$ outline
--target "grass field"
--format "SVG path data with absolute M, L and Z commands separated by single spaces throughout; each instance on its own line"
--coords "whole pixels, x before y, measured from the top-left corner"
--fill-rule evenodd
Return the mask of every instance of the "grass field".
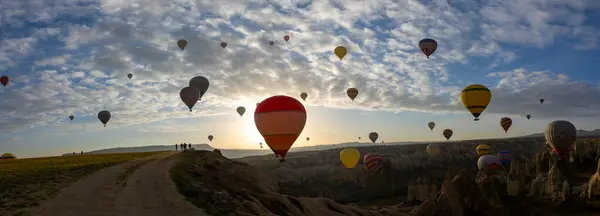
M 33 206 L 39 205 L 39 201 L 53 196 L 62 188 L 94 172 L 106 167 L 129 161 L 148 157 L 159 154 L 168 153 L 166 152 L 144 152 L 140 153 L 93 154 L 23 159 L 11 160 L 0 160 L 0 215 L 9 212 L 13 212 L 17 209 L 22 209 Z

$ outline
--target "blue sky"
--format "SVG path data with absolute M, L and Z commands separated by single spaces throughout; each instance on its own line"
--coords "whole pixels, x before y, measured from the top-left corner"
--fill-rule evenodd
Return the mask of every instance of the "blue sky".
M 183 143 L 207 143 L 207 135 L 214 135 L 213 147 L 256 149 L 263 140 L 252 122 L 256 102 L 273 95 L 284 94 L 299 98 L 301 91 L 310 94 L 304 103 L 308 111 L 308 123 L 295 146 L 316 145 L 355 141 L 373 131 L 378 132 L 380 141 L 443 141 L 441 131 L 446 128 L 454 129 L 454 140 L 516 136 L 541 132 L 551 120 L 564 119 L 573 122 L 578 129 L 597 129 L 600 115 L 600 78 L 596 64 L 600 59 L 598 43 L 600 38 L 600 2 L 593 0 L 520 0 L 460 1 L 374 0 L 359 4 L 354 1 L 233 1 L 161 1 L 57 0 L 52 6 L 42 0 L 4 2 L 0 14 L 0 75 L 11 76 L 11 83 L 0 91 L 0 153 L 11 152 L 21 157 L 47 156 L 112 147 Z M 476 124 L 458 99 L 461 89 L 477 82 L 492 89 L 492 102 Z M 203 99 L 190 114 L 178 94 L 191 78 L 199 75 L 208 77 L 212 85 Z M 418 40 L 432 38 L 438 41 L 438 49 L 428 61 L 417 47 Z M 95 115 L 104 108 L 112 112 L 112 117 L 105 129 Z M 513 126 L 506 135 L 500 128 L 499 119 L 505 116 L 513 118 Z M 339 45 L 348 47 L 349 53 L 340 63 L 332 50 Z M 354 103 L 343 92 L 354 86 L 361 92 Z M 184 52 L 177 48 L 176 40 L 184 38 L 190 43 Z M 237 106 L 246 106 L 247 112 L 242 118 L 235 111 Z M 426 127 L 433 120 L 437 125 L 433 132 Z M 224 50 L 219 45 L 222 40 L 229 44 Z M 283 41 L 283 35 L 291 35 L 290 42 Z M 67 120 L 70 114 L 75 114 L 75 121 Z M 129 73 L 135 74 L 131 81 L 125 76 Z M 533 116 L 530 121 L 524 118 L 527 113 Z M 541 97 L 547 101 L 539 105 Z

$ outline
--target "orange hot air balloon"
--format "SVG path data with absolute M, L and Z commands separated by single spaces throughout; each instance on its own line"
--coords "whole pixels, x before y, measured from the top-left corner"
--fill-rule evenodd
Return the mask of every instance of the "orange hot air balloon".
M 305 125 L 307 116 L 305 108 L 302 103 L 292 97 L 281 95 L 277 95 L 266 99 L 258 104 L 254 114 L 255 125 L 267 144 L 269 146 L 276 156 L 280 156 L 280 161 L 283 162 L 287 153 L 302 131 Z

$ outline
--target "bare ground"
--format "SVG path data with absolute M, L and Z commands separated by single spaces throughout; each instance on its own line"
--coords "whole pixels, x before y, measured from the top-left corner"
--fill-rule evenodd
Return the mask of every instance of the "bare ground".
M 56 197 L 42 202 L 40 206 L 30 209 L 25 215 L 42 216 L 46 215 L 77 216 L 85 215 L 90 216 L 113 216 L 118 215 L 127 216 L 131 215 L 158 216 L 168 215 L 191 216 L 206 215 L 204 211 L 189 203 L 178 191 L 170 177 L 169 170 L 179 159 L 178 154 L 168 154 L 146 159 L 131 161 L 101 170 L 63 189 Z

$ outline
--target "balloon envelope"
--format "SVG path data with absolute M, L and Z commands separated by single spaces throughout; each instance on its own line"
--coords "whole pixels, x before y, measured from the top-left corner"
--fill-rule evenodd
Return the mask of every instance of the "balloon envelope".
M 345 167 L 348 168 L 354 168 L 359 161 L 360 159 L 360 155 L 359 151 L 355 148 L 344 148 L 340 153 L 340 160 Z
M 353 101 L 357 96 L 359 92 L 356 88 L 349 88 L 347 91 L 347 96 Z
M 429 60 L 429 56 L 434 53 L 437 49 L 437 43 L 436 41 L 432 39 L 427 38 L 421 40 L 418 45 L 420 49 L 426 56 Z
M 277 95 L 266 99 L 259 103 L 255 111 L 254 116 L 255 125 L 267 144 L 275 154 L 280 156 L 283 159 L 302 131 L 306 123 L 307 116 L 306 111 L 302 103 L 292 97 L 281 95 Z
M 290 36 L 286 35 L 285 34 L 284 39 L 286 42 L 290 39 Z
M 429 144 L 426 148 L 427 153 L 431 156 L 436 156 L 440 154 L 441 152 L 441 150 L 438 145 L 434 144 Z
M 200 99 L 201 99 L 203 95 L 207 92 L 207 90 L 209 87 L 209 81 L 206 77 L 200 76 L 196 76 L 189 81 L 189 86 L 194 87 L 200 92 L 199 100 Z
M 547 143 L 552 147 L 559 157 L 567 157 L 569 150 L 572 146 L 576 139 L 576 128 L 571 122 L 562 120 L 557 120 L 559 121 L 554 121 L 548 124 L 545 131 L 545 138 Z
M 364 165 L 366 170 L 370 172 L 376 170 L 382 166 L 385 160 L 381 155 L 370 153 L 369 153 L 364 156 Z
M 491 155 L 484 155 L 478 158 L 477 165 L 480 171 L 481 170 L 491 171 L 494 170 L 501 170 L 504 168 L 503 167 L 500 160 L 495 156 Z
M 128 75 L 127 73 L 127 76 L 130 80 L 133 76 L 133 74 L 129 73 Z
M 511 119 L 507 117 L 503 117 L 500 121 L 501 128 L 502 127 L 505 131 L 506 134 L 507 132 L 508 131 L 512 124 L 512 119 Z
M 108 121 L 109 121 L 111 117 L 111 113 L 110 112 L 106 110 L 103 110 L 99 112 L 97 116 L 100 121 L 104 124 L 104 126 L 105 128 Z
M 227 44 L 226 42 L 223 42 L 219 45 L 223 48 L 226 48 Z
M 193 107 L 196 103 L 197 102 L 199 97 L 200 97 L 200 93 L 197 88 L 187 86 L 189 87 L 184 87 L 180 92 L 180 97 L 183 102 L 187 105 L 191 113 Z
M 434 122 L 433 122 L 429 122 L 428 125 L 428 126 L 432 132 L 433 128 L 434 130 L 435 124 Z
M 188 44 L 187 40 L 181 39 L 177 42 L 178 47 L 182 50 L 184 50 L 184 49 L 187 45 Z
M 513 153 L 510 151 L 502 151 L 498 153 L 497 152 L 497 157 L 500 161 L 502 165 L 506 168 L 508 168 L 510 166 L 510 162 L 511 162 L 513 157 Z
M 269 41 L 269 45 L 272 46 L 273 46 L 275 42 L 273 41 Z
M 305 92 L 302 92 L 300 96 L 301 96 L 301 98 L 305 101 L 308 96 L 309 95 Z
M 212 141 L 214 137 L 212 136 L 214 135 L 209 135 L 208 137 L 209 141 Z
M 481 156 L 489 154 L 490 147 L 488 145 L 484 144 L 481 144 L 476 147 L 476 151 L 479 156 Z
M 452 137 L 453 133 L 454 132 L 450 129 L 445 129 L 443 132 L 443 136 L 448 140 Z
M 369 135 L 369 139 L 374 143 L 377 141 L 378 137 L 378 133 L 374 132 L 371 132 Z
M 0 82 L 3 86 L 7 86 L 9 84 L 10 78 L 7 76 L 4 76 L 0 77 Z
M 236 109 L 237 113 L 241 116 L 243 116 L 243 114 L 244 114 L 246 110 L 245 107 L 241 106 Z
M 70 115 L 69 118 L 71 121 L 75 118 L 74 117 L 73 115 Z
M 531 118 L 531 115 L 528 114 L 526 117 L 528 120 Z
M 475 118 L 474 120 L 478 122 L 480 116 L 489 104 L 491 100 L 491 92 L 486 86 L 478 84 L 474 84 L 466 87 L 462 90 L 461 95 L 461 100 L 463 104 L 468 110 Z
M 334 53 L 341 61 L 344 58 L 347 53 L 347 51 L 346 47 L 342 46 L 339 46 L 334 49 Z

